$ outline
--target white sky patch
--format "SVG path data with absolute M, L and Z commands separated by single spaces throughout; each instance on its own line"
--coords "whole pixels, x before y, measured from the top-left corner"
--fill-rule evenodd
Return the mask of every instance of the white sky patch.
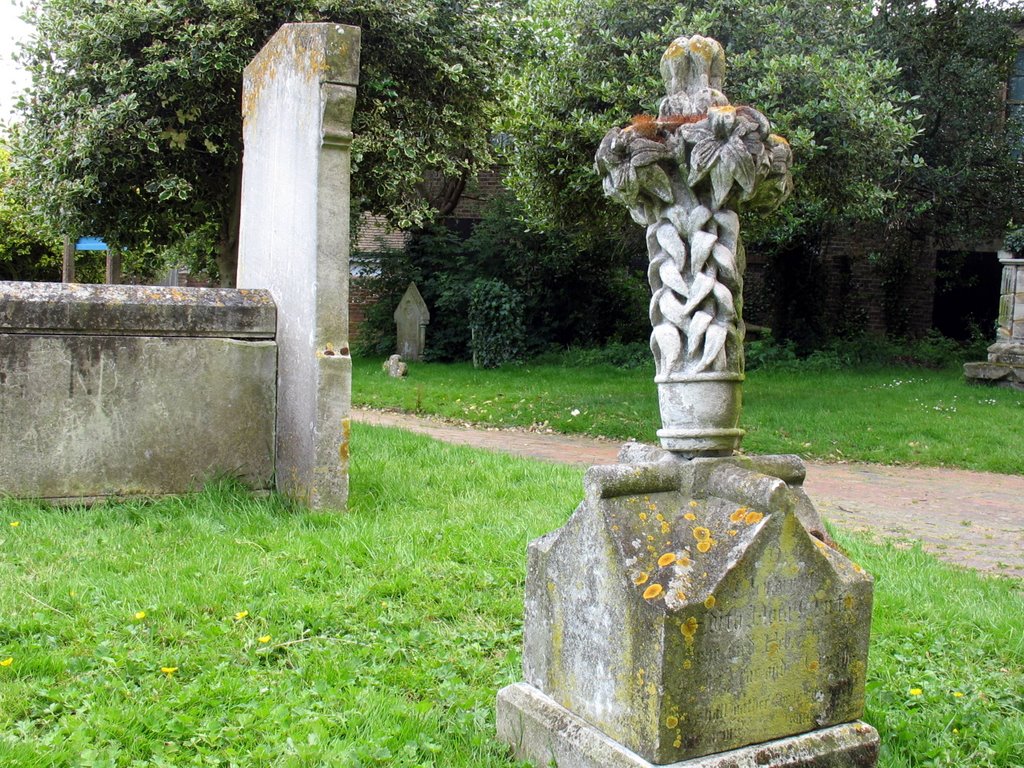
M 16 97 L 30 84 L 29 74 L 18 64 L 13 59 L 18 43 L 28 37 L 32 28 L 20 19 L 23 9 L 19 0 L 0 0 L 0 123 L 7 124 L 12 120 L 12 111 Z

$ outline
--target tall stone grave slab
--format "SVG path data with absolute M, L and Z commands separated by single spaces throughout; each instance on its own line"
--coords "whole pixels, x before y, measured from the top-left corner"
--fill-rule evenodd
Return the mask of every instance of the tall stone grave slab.
M 415 283 L 411 282 L 399 303 L 393 315 L 397 328 L 397 341 L 398 353 L 405 361 L 417 361 L 422 359 L 425 348 L 425 331 L 430 319 L 429 310 Z
M 675 39 L 661 59 L 667 94 L 656 117 L 639 116 L 626 128 L 610 130 L 597 152 L 596 165 L 608 196 L 627 206 L 633 219 L 646 228 L 650 265 L 652 338 L 662 423 L 660 449 L 627 444 L 615 465 L 591 468 L 585 478 L 585 499 L 564 527 L 529 544 L 524 625 L 524 681 L 498 692 L 497 731 L 519 758 L 562 768 L 648 768 L 655 764 L 692 768 L 870 768 L 877 762 L 878 733 L 858 720 L 863 710 L 872 599 L 872 578 L 833 547 L 802 487 L 805 471 L 797 456 L 734 457 L 743 432 L 739 427 L 743 365 L 742 283 L 744 264 L 739 215 L 744 209 L 771 209 L 791 192 L 789 144 L 772 133 L 767 118 L 749 106 L 733 107 L 723 93 L 725 52 L 715 40 L 696 36 Z
M 965 376 L 970 380 L 1018 389 L 1024 389 L 1024 259 L 1005 251 L 999 251 L 998 256 L 1003 267 L 996 337 L 996 341 L 988 349 L 987 361 L 967 363 L 964 367 Z
M 283 25 L 245 70 L 243 89 L 244 149 L 238 278 L 239 288 L 267 288 L 278 306 L 278 403 L 276 451 L 277 484 L 280 491 L 318 508 L 344 508 L 347 502 L 351 365 L 348 343 L 349 197 L 351 122 L 355 104 L 359 67 L 360 29 L 349 26 L 321 23 Z

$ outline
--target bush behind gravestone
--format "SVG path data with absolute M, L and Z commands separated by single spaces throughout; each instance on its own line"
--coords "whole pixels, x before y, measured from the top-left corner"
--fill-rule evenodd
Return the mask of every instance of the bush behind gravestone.
M 473 362 L 476 367 L 495 368 L 507 363 L 521 360 L 525 350 L 525 330 L 523 320 L 523 302 L 519 293 L 500 280 L 481 279 L 474 282 L 470 290 L 469 321 Z

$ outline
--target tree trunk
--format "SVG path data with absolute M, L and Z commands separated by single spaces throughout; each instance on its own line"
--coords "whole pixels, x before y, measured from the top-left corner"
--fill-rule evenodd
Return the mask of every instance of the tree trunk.
M 221 287 L 234 287 L 236 283 L 238 260 L 238 253 L 239 231 L 241 208 L 241 183 L 242 167 L 240 163 L 231 171 L 230 186 L 230 208 L 222 224 L 218 255 L 216 260 L 219 274 L 219 283 Z
M 63 254 L 62 283 L 73 283 L 75 279 L 75 263 L 76 249 L 75 240 L 69 236 L 64 238 Z

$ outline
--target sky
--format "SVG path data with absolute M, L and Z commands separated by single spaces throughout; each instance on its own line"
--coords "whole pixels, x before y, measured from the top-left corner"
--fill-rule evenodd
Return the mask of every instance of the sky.
M 12 59 L 12 55 L 16 49 L 17 42 L 27 36 L 31 28 L 18 18 L 23 11 L 17 3 L 21 0 L 0 0 L 0 122 L 6 123 L 10 121 L 13 104 L 16 97 L 29 83 L 28 75 Z

